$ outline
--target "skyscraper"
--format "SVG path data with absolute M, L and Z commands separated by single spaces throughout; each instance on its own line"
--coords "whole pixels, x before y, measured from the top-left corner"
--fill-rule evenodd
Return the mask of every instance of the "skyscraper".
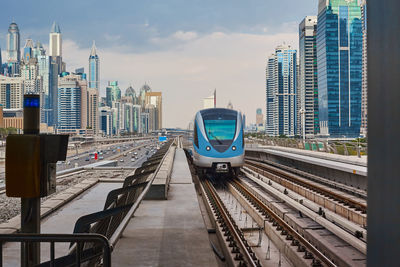
M 23 50 L 23 61 L 25 62 L 29 62 L 30 58 L 34 56 L 33 55 L 34 44 L 32 39 L 27 39 Z
M 299 118 L 298 123 L 299 133 L 304 134 L 309 137 L 312 137 L 319 132 L 318 109 L 318 88 L 317 50 L 316 45 L 317 23 L 317 16 L 306 16 L 299 26 L 299 76 L 298 78 L 299 82 L 298 95 L 297 93 L 299 108 L 303 111 L 298 114 Z
M 151 88 L 145 83 L 146 84 L 142 86 L 139 93 L 139 103 L 137 104 L 141 105 L 143 111 L 145 107 L 145 96 L 147 92 L 151 92 Z
M 53 23 L 50 34 L 49 43 L 49 56 L 56 57 L 62 57 L 62 38 L 60 29 L 59 25 L 55 22 L 53 22 Z
M 361 129 L 360 131 L 362 135 L 367 136 L 367 117 L 368 113 L 367 102 L 368 102 L 367 97 L 368 93 L 367 70 L 367 15 L 367 0 L 361 0 L 360 2 L 361 6 L 362 18 L 363 43 L 362 62 L 362 103 L 361 110 L 362 108 L 361 115 Z
M 109 80 L 108 85 L 106 88 L 106 100 L 107 106 L 112 107 L 113 107 L 112 104 L 113 101 L 116 101 L 121 99 L 121 91 L 118 85 L 118 81 L 110 81 Z
M 63 133 L 74 133 L 81 128 L 81 88 L 78 81 L 77 77 L 68 75 L 64 76 L 65 77 L 60 77 L 58 81 L 58 106 L 57 110 L 58 114 L 57 119 L 57 128 L 58 132 Z
M 262 110 L 261 108 L 257 108 L 256 113 L 256 125 L 259 126 L 263 126 L 264 121 L 263 117 Z
M 16 23 L 12 22 L 9 26 L 8 30 L 7 39 L 7 53 L 8 57 L 7 60 L 9 63 L 14 62 L 19 62 L 20 60 L 20 36 L 19 29 Z
M 138 101 L 137 102 L 137 98 L 134 88 L 131 86 L 127 88 L 125 92 L 125 96 L 129 98 L 132 104 L 136 105 Z
M 94 134 L 97 134 L 99 129 L 99 114 L 98 110 L 99 96 L 98 90 L 94 88 L 88 88 L 87 91 L 87 128 L 93 130 Z
M 147 107 L 151 104 L 154 108 L 155 115 L 154 122 L 154 128 L 151 130 L 157 130 L 162 128 L 162 92 L 147 92 L 145 95 L 145 106 Z
M 92 45 L 91 52 L 89 58 L 89 88 L 94 88 L 98 90 L 99 90 L 100 86 L 99 81 L 99 58 L 96 52 L 96 48 L 94 40 Z
M 12 77 L 0 76 L 0 105 L 1 105 L 6 109 L 19 109 L 23 108 L 22 101 L 24 89 L 24 83 L 23 78 L 19 77 Z
M 325 136 L 340 137 L 356 137 L 360 135 L 361 117 L 362 62 L 362 34 L 361 11 L 358 1 L 352 0 L 320 0 L 318 10 L 317 43 L 318 73 L 318 86 L 320 133 Z
M 38 63 L 38 73 L 42 78 L 42 90 L 40 94 L 41 106 L 41 122 L 45 123 L 49 126 L 56 125 L 57 121 L 57 116 L 58 82 L 58 65 L 48 56 L 44 55 L 40 55 L 37 57 Z
M 65 71 L 65 63 L 62 62 L 62 37 L 59 25 L 55 22 L 54 22 L 52 26 L 51 31 L 49 35 L 49 54 L 48 54 L 52 59 L 58 66 L 58 72 L 59 74 L 64 71 Z
M 296 134 L 297 107 L 296 103 L 297 69 L 296 71 L 297 65 L 296 57 L 297 51 L 292 49 L 288 46 L 283 45 L 277 47 L 274 54 L 269 57 L 268 59 L 266 71 L 266 133 L 272 136 L 277 136 L 281 135 L 292 136 Z

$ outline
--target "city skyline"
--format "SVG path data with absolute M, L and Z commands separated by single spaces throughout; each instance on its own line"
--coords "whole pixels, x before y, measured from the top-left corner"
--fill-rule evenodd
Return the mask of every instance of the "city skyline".
M 60 16 L 56 19 L 63 34 L 63 60 L 67 65 L 67 72 L 79 67 L 87 67 L 87 57 L 93 40 L 95 40 L 101 62 L 100 93 L 104 97 L 106 84 L 110 80 L 118 80 L 123 93 L 131 84 L 136 91 L 146 82 L 155 90 L 163 92 L 163 105 L 165 109 L 163 120 L 164 127 L 186 127 L 196 111 L 201 108 L 203 98 L 209 96 L 216 87 L 219 97 L 216 105 L 226 107 L 230 100 L 234 107 L 245 113 L 250 123 L 254 122 L 255 110 L 251 102 L 260 107 L 265 106 L 264 91 L 264 71 L 266 57 L 271 54 L 276 46 L 284 42 L 297 49 L 298 44 L 298 23 L 304 16 L 316 13 L 317 3 L 286 1 L 276 3 L 257 1 L 250 4 L 241 4 L 235 2 L 224 11 L 226 5 L 205 3 L 204 10 L 216 9 L 210 13 L 210 19 L 195 17 L 189 18 L 184 14 L 185 24 L 171 16 L 175 12 L 189 12 L 193 8 L 199 8 L 196 4 L 183 4 L 179 10 L 174 11 L 166 7 L 165 14 L 160 15 L 158 9 L 152 5 L 140 4 L 139 10 L 149 8 L 144 14 L 149 18 L 138 18 L 146 29 L 147 36 L 140 36 L 140 30 L 133 27 L 130 31 L 128 24 L 140 23 L 134 19 L 129 23 L 126 19 L 126 11 L 121 11 L 121 17 L 105 29 L 102 34 L 98 34 L 98 29 L 91 29 L 90 15 L 87 19 L 87 24 L 81 19 L 74 21 L 67 18 L 68 8 L 64 9 L 60 6 Z M 48 36 L 53 20 L 38 18 L 35 22 L 16 14 L 14 18 L 20 29 L 22 43 L 29 35 L 35 42 L 40 41 L 48 50 Z M 4 57 L 4 38 L 11 19 L 2 17 L 0 21 L 4 30 L 0 32 L 0 42 Z M 14 14 L 11 3 L 6 8 L 7 14 Z M 245 9 L 252 16 L 236 15 Z M 286 13 L 285 8 L 288 4 L 296 8 Z M 160 20 L 172 20 L 164 27 Z M 125 3 L 127 10 L 133 9 L 134 5 Z M 87 35 L 84 28 L 89 28 L 94 32 Z M 246 101 L 243 101 L 243 92 L 247 92 Z M 143 41 L 128 40 L 134 37 Z M 86 27 L 77 27 L 77 22 Z M 105 12 L 96 7 L 100 14 Z M 177 107 L 177 101 L 183 105 Z M 81 8 L 85 8 L 86 2 Z M 143 47 L 149 47 L 146 51 Z M 275 14 L 281 12 L 280 16 Z

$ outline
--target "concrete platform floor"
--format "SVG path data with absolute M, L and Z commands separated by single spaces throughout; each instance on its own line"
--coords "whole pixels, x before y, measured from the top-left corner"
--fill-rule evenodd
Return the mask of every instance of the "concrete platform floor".
M 112 266 L 218 266 L 216 258 L 211 248 L 206 228 L 200 212 L 199 205 L 189 169 L 183 149 L 177 149 L 176 151 L 169 191 L 168 196 L 168 200 L 146 200 L 142 202 L 123 234 L 112 254 Z

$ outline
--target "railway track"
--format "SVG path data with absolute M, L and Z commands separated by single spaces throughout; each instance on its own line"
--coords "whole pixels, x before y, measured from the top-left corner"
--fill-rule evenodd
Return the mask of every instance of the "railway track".
M 324 208 L 343 217 L 350 221 L 359 225 L 364 228 L 366 228 L 367 222 L 367 205 L 366 200 L 345 193 L 325 185 L 322 185 L 314 181 L 307 180 L 307 179 L 291 173 L 289 172 L 266 164 L 251 160 L 246 160 L 245 168 L 246 167 L 257 174 L 256 176 L 260 175 L 274 182 L 279 184 L 292 191 L 314 202 Z
M 215 220 L 221 237 L 224 238 L 227 246 L 230 250 L 231 255 L 230 260 L 230 266 L 261 266 L 260 262 L 252 249 L 245 238 L 243 233 L 239 228 L 221 199 L 213 185 L 207 180 L 201 181 L 202 189 L 205 193 L 207 200 L 210 205 L 212 209 Z

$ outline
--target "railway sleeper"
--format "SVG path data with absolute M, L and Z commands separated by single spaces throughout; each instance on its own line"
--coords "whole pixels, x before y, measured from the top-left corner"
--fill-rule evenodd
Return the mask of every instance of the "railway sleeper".
M 295 248 L 291 246 L 292 240 L 288 240 L 283 236 L 281 235 L 281 231 L 275 229 L 278 225 L 271 215 L 269 220 L 263 218 L 265 218 L 262 212 L 257 211 L 254 207 L 237 189 L 230 185 L 229 188 L 230 192 L 235 196 L 244 208 L 249 215 L 253 218 L 258 225 L 263 226 L 264 231 L 266 234 L 276 246 L 288 259 L 294 266 L 309 266 L 312 264 L 312 260 L 306 259 L 303 256 L 304 253 L 299 253 Z
M 296 212 L 290 208 L 282 207 L 283 204 L 279 202 L 268 202 L 272 205 L 268 206 L 274 211 L 277 211 L 276 214 L 280 214 L 280 217 L 302 236 L 306 238 L 309 242 L 319 249 L 327 257 L 340 266 L 347 266 L 351 265 L 358 266 L 362 266 L 366 263 L 362 261 L 352 261 L 352 259 L 365 259 L 365 255 L 360 252 L 341 239 L 335 236 L 329 231 L 311 219 L 298 212 Z M 254 189 L 249 188 L 249 191 L 255 195 L 260 196 Z M 327 242 L 322 242 L 321 237 L 325 240 L 330 240 Z M 297 240 L 292 243 L 298 245 L 299 243 Z M 278 207 L 273 208 L 276 204 Z

